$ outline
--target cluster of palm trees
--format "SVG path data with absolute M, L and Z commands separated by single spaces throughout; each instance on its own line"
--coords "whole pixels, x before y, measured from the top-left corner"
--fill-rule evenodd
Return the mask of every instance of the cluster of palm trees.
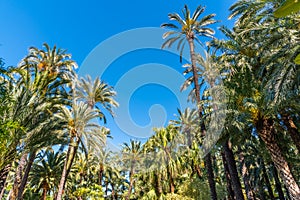
M 216 22 L 214 13 L 200 18 L 206 9 L 200 5 L 192 14 L 186 5 L 183 10 L 183 16 L 176 13 L 169 14 L 169 19 L 176 23 L 165 23 L 162 27 L 171 29 L 162 36 L 166 39 L 162 47 L 167 48 L 174 46 L 180 51 L 180 60 L 185 47 L 189 48 L 191 62 L 185 65 L 183 74 L 187 76 L 186 80 L 182 85 L 182 90 L 190 90 L 189 100 L 194 103 L 196 107 L 178 111 L 177 118 L 170 121 L 167 126 L 153 129 L 154 134 L 144 143 L 134 140 L 124 144 L 120 153 L 115 153 L 105 148 L 105 139 L 110 135 L 109 130 L 103 125 L 106 120 L 103 111 L 105 109 L 112 114 L 112 108 L 118 106 L 113 89 L 98 78 L 93 81 L 89 76 L 79 79 L 75 72 L 76 64 L 65 51 L 44 45 L 44 50 L 30 48 L 29 55 L 23 59 L 17 67 L 4 68 L 1 59 L 0 130 L 0 198 L 15 199 L 149 199 L 230 199 L 253 199 L 288 199 L 295 200 L 300 199 L 300 159 L 299 108 L 300 70 L 297 59 L 300 52 L 299 15 L 291 13 L 279 15 L 282 0 L 239 0 L 230 7 L 230 18 L 235 18 L 234 28 L 221 27 L 220 31 L 225 35 L 225 39 L 217 39 L 210 25 Z M 217 114 L 226 116 L 217 142 L 205 153 L 207 138 L 211 137 L 209 129 Z M 288 1 L 284 5 L 284 12 L 292 3 Z
M 76 64 L 64 50 L 44 44 L 44 49 L 30 48 L 27 56 L 21 61 L 17 67 L 1 68 L 1 133 L 1 160 L 0 164 L 1 178 L 1 200 L 5 195 L 9 199 L 22 199 L 29 178 L 31 186 L 37 191 L 43 188 L 43 198 L 46 199 L 47 191 L 53 190 L 57 199 L 61 199 L 70 172 L 79 147 L 87 153 L 87 143 L 100 148 L 104 146 L 109 130 L 99 123 L 105 117 L 100 109 L 105 108 L 111 111 L 111 107 L 118 105 L 114 99 L 115 93 L 112 88 L 97 78 L 93 82 L 90 77 L 78 79 L 76 73 Z M 62 154 L 62 150 L 51 154 L 53 146 L 68 146 L 67 152 Z M 60 163 L 64 163 L 63 168 L 58 167 Z M 45 168 L 51 164 L 51 168 Z

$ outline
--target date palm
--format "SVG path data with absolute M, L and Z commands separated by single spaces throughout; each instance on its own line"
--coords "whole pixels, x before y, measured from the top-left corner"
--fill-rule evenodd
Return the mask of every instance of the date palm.
M 68 102 L 68 95 L 66 91 L 67 84 L 70 82 L 74 74 L 74 68 L 76 68 L 76 63 L 70 59 L 70 55 L 64 51 L 55 47 L 51 48 L 46 43 L 44 46 L 45 50 L 34 47 L 31 47 L 27 56 L 20 62 L 19 66 L 11 69 L 11 76 L 14 81 L 13 85 L 16 97 L 16 109 L 21 113 L 16 116 L 26 131 L 19 140 L 18 144 L 21 148 L 22 158 L 26 158 L 29 151 L 31 156 L 31 161 L 33 161 L 35 153 L 38 149 L 55 143 L 49 144 L 58 136 L 48 128 L 53 124 L 53 113 L 57 112 L 60 106 Z M 24 177 L 16 176 L 12 194 L 12 198 L 16 197 L 21 198 L 25 187 L 32 162 L 29 162 L 27 166 L 26 172 Z M 25 167 L 26 162 L 21 162 L 21 164 L 25 166 L 18 166 L 21 171 Z M 56 132 L 60 128 L 56 125 L 53 130 L 57 128 Z M 22 103 L 17 102 L 22 100 Z M 21 173 L 16 173 L 17 175 Z
M 118 107 L 118 103 L 116 102 L 114 98 L 116 95 L 116 93 L 111 86 L 102 81 L 101 81 L 98 76 L 93 82 L 90 76 L 89 75 L 85 78 L 81 78 L 79 82 L 77 83 L 77 87 L 75 93 L 75 99 L 86 102 L 90 107 L 91 108 L 95 108 L 99 110 L 103 108 L 110 112 L 109 113 L 113 115 L 112 107 Z M 103 116 L 104 120 L 106 121 L 104 114 Z
M 234 31 L 230 32 L 226 30 L 225 34 L 230 36 L 230 41 L 227 43 L 225 52 L 230 56 L 234 53 L 236 56 L 230 61 L 230 66 L 233 66 L 232 75 L 229 77 L 230 81 L 230 87 L 234 88 L 235 96 L 240 105 L 239 111 L 244 113 L 244 116 L 248 116 L 248 124 L 253 127 L 266 146 L 277 169 L 280 173 L 281 177 L 293 199 L 297 199 L 300 194 L 300 189 L 292 174 L 286 158 L 282 150 L 282 145 L 280 145 L 275 136 L 281 131 L 276 127 L 283 126 L 277 123 L 279 114 L 278 110 L 289 109 L 293 106 L 292 102 L 281 104 L 281 103 L 289 100 L 285 98 L 293 99 L 294 95 L 298 91 L 295 87 L 298 78 L 297 76 L 298 72 L 292 58 L 296 56 L 294 48 L 296 48 L 298 35 L 293 25 L 299 18 L 278 20 L 273 16 L 272 11 L 278 4 L 277 0 L 274 4 L 267 4 L 261 1 L 239 1 L 232 7 L 233 15 L 239 15 Z M 290 42 L 290 38 L 294 38 L 296 42 Z M 232 43 L 239 47 L 234 49 Z M 277 29 L 280 25 L 283 29 Z M 256 17 L 255 13 L 260 13 Z M 247 7 L 252 9 L 245 9 Z
M 47 193 L 51 192 L 54 193 L 56 192 L 58 188 L 58 184 L 61 172 L 63 167 L 65 156 L 62 152 L 59 151 L 55 152 L 52 150 L 46 150 L 45 155 L 45 157 L 41 160 L 34 163 L 31 171 L 29 179 L 30 179 L 30 184 L 34 189 L 37 194 L 41 189 L 42 191 L 42 199 L 45 200 L 47 195 Z
M 200 15 L 204 12 L 205 8 L 199 5 L 191 17 L 190 11 L 186 5 L 185 6 L 183 12 L 184 19 L 178 13 L 169 14 L 169 19 L 176 21 L 179 26 L 171 23 L 162 24 L 162 27 L 170 28 L 174 31 L 169 31 L 164 34 L 163 38 L 169 37 L 162 46 L 161 48 L 170 47 L 175 43 L 173 42 L 178 42 L 177 49 L 180 50 L 180 60 L 182 61 L 181 56 L 187 41 L 189 46 L 190 52 L 190 56 L 193 73 L 193 78 L 196 100 L 200 120 L 202 117 L 202 110 L 200 96 L 199 79 L 197 71 L 195 50 L 195 46 L 194 41 L 201 43 L 197 36 L 213 37 L 214 30 L 206 26 L 216 23 L 217 22 L 213 18 L 216 14 L 210 14 L 199 19 Z M 211 191 L 211 196 L 213 200 L 217 200 L 217 196 L 213 171 L 211 163 L 211 156 L 209 152 L 205 157 L 208 175 L 208 179 Z
M 125 198 L 127 200 L 129 200 L 133 187 L 135 180 L 134 178 L 135 172 L 139 167 L 139 166 L 141 163 L 143 155 L 142 152 L 142 146 L 140 141 L 138 141 L 130 140 L 130 143 L 124 143 L 123 145 L 122 154 L 123 152 L 122 159 L 124 163 L 126 167 L 127 165 L 129 169 L 129 187 L 128 192 Z
M 95 119 L 99 117 L 99 111 L 92 109 L 88 105 L 83 102 L 77 102 L 76 100 L 71 108 L 64 107 L 61 112 L 55 115 L 60 119 L 65 120 L 66 123 L 65 130 L 69 137 L 69 143 L 63 170 L 61 177 L 57 198 L 57 200 L 61 200 L 63 192 L 66 182 L 68 176 L 80 143 L 84 149 L 87 145 L 85 144 L 89 142 L 96 144 L 94 145 L 100 146 L 104 145 L 106 139 L 107 129 L 94 122 Z

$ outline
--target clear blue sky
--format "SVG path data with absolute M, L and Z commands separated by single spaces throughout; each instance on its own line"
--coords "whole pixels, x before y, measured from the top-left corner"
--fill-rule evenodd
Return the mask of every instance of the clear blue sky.
M 91 0 L 89 1 L 57 1 L 59 0 L 46 1 L 0 0 L 0 57 L 4 58 L 6 65 L 16 65 L 27 53 L 29 46 L 35 46 L 40 48 L 45 41 L 52 46 L 55 44 L 59 47 L 67 50 L 77 62 L 79 66 L 94 48 L 102 42 L 115 35 L 125 31 L 137 28 L 150 27 L 158 27 L 163 23 L 168 21 L 167 13 L 176 12 L 180 13 L 185 3 L 193 11 L 199 4 L 207 6 L 204 14 L 216 13 L 216 19 L 221 21 L 214 27 L 216 28 L 221 25 L 232 26 L 233 22 L 227 20 L 229 6 L 236 1 L 230 0 L 191 0 L 187 1 L 171 0 L 162 0 L 140 1 L 142 0 L 114 1 Z M 133 121 L 140 126 L 144 126 L 148 124 L 150 119 L 148 112 L 149 108 L 155 104 L 160 104 L 165 110 L 165 116 L 161 116 L 167 120 L 172 119 L 178 106 L 178 101 L 175 94 L 171 92 L 168 88 L 157 84 L 145 84 L 135 90 L 131 96 L 128 108 Z M 125 74 L 136 67 L 144 64 L 155 63 L 166 65 L 181 73 L 183 69 L 178 57 L 168 52 L 161 51 L 157 49 L 145 49 L 130 52 L 125 55 L 121 55 L 110 64 L 102 77 L 108 83 L 115 86 L 121 78 Z M 108 125 L 111 129 L 115 144 L 117 145 L 129 140 L 130 136 L 122 132 L 118 126 L 114 122 L 110 116 Z M 147 40 L 147 36 L 141 35 L 136 39 Z M 144 73 L 136 79 L 142 79 L 147 78 Z M 103 55 L 99 55 L 99 59 L 106 58 L 105 52 Z M 93 76 L 98 75 L 97 70 L 91 72 Z M 138 133 L 133 133 L 138 138 L 143 136 Z M 217 30 L 216 37 L 223 37 Z M 111 50 L 119 48 L 118 45 L 111 47 Z M 176 80 L 170 80 L 170 84 L 174 81 L 175 86 Z M 158 106 L 153 109 L 159 109 Z

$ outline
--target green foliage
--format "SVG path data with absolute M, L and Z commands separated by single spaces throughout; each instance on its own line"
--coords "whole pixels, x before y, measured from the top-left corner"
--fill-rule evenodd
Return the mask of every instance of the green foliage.
M 298 65 L 300 65 L 300 54 L 298 54 L 294 60 L 294 62 Z
M 181 184 L 180 185 L 178 189 L 178 193 L 184 197 L 196 200 L 203 200 L 210 199 L 210 192 L 208 184 L 206 181 L 201 180 L 197 178 L 194 178 L 190 180 L 186 180 Z M 222 199 L 226 198 L 226 188 L 223 186 L 219 184 L 216 185 L 217 193 L 219 198 Z
M 102 186 L 101 186 L 97 184 L 91 184 L 93 185 L 89 185 L 89 187 L 80 187 L 73 193 L 75 197 L 80 197 L 84 199 L 99 200 L 104 200 L 103 195 Z
M 292 14 L 299 12 L 300 8 L 300 1 L 296 0 L 286 0 L 276 11 L 275 9 L 274 16 L 277 17 L 285 17 Z

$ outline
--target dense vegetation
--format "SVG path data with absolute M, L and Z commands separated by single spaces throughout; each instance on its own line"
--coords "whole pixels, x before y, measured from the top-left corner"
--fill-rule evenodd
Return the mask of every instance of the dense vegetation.
M 196 107 L 178 111 L 177 118 L 171 121 L 166 127 L 154 128 L 154 135 L 143 144 L 134 140 L 124 144 L 120 155 L 105 149 L 106 138 L 110 136 L 110 131 L 105 125 L 106 119 L 103 111 L 113 114 L 113 109 L 119 106 L 115 99 L 116 93 L 113 88 L 98 78 L 93 80 L 88 76 L 80 79 L 76 73 L 77 64 L 66 51 L 44 44 L 42 49 L 31 47 L 27 56 L 16 67 L 7 67 L 1 58 L 0 63 L 0 199 L 178 199 L 250 199 L 281 199 L 300 200 L 300 139 L 299 106 L 300 72 L 298 56 L 300 52 L 300 16 L 296 13 L 299 8 L 299 2 L 292 0 L 285 1 L 279 0 L 268 1 L 262 0 L 240 0 L 230 7 L 231 17 L 236 20 L 233 28 L 219 27 L 226 39 L 214 38 L 214 31 L 209 25 L 216 23 L 215 14 L 203 15 L 205 7 L 199 6 L 192 14 L 186 5 L 182 16 L 176 13 L 169 14 L 169 19 L 173 22 L 161 25 L 170 29 L 162 37 L 166 39 L 162 47 L 167 48 L 175 46 L 181 54 L 185 47 L 190 53 L 190 63 L 186 64 L 184 73 L 187 77 L 181 89 L 190 91 L 189 99 Z M 220 113 L 225 114 L 225 122 L 219 139 L 210 152 L 202 156 L 207 130 L 214 115 Z M 205 52 L 195 52 L 195 46 L 203 44 Z M 223 99 L 215 99 L 216 95 L 224 94 Z

